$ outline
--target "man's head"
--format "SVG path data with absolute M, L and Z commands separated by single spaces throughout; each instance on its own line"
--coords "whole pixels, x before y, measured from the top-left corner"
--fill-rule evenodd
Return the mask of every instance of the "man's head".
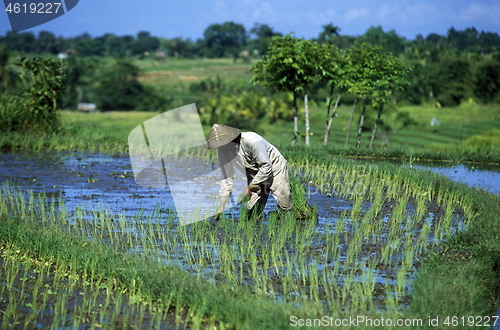
M 218 148 L 221 149 L 232 149 L 235 145 L 239 144 L 239 140 L 241 136 L 241 132 L 239 129 L 224 125 L 214 124 L 208 135 L 207 139 L 207 143 L 205 144 L 205 148 L 210 149 Z

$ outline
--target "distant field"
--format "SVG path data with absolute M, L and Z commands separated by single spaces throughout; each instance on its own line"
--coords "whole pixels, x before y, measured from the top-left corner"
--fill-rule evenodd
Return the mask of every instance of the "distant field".
M 382 119 L 388 123 L 394 129 L 385 137 L 378 135 L 374 147 L 379 147 L 387 141 L 389 147 L 395 147 L 415 149 L 448 150 L 454 148 L 458 148 L 469 138 L 489 130 L 500 127 L 500 106 L 485 106 L 467 103 L 455 108 L 438 108 L 431 106 L 404 106 L 398 107 L 398 111 L 408 113 L 409 117 L 417 123 L 403 128 L 394 119 L 394 114 L 384 114 Z M 252 63 L 244 63 L 241 59 L 235 63 L 232 59 L 175 59 L 171 58 L 162 63 L 152 60 L 138 60 L 134 63 L 141 68 L 140 82 L 162 89 L 176 100 L 175 107 L 199 100 L 200 95 L 194 95 L 189 89 L 190 84 L 210 78 L 215 80 L 218 76 L 227 85 L 243 85 L 248 84 L 253 75 L 249 70 Z M 336 147 L 344 147 L 351 106 L 341 106 L 338 111 L 338 116 L 333 121 L 330 140 L 332 145 Z M 278 125 L 264 123 L 259 127 L 260 133 L 272 139 L 275 144 L 289 144 L 292 138 L 293 123 L 287 122 Z M 311 144 L 320 146 L 323 142 L 326 106 L 321 104 L 310 106 L 311 128 Z M 357 109 L 353 121 L 349 142 L 349 146 L 355 146 L 357 133 L 357 122 L 359 118 L 359 109 Z M 371 130 L 363 131 L 362 146 L 368 146 Z M 302 112 L 299 119 L 299 131 L 304 132 L 304 116 Z M 440 126 L 431 126 L 430 122 L 434 117 L 440 122 Z
M 140 77 L 141 82 L 155 86 L 170 87 L 180 84 L 189 84 L 210 78 L 214 79 L 218 76 L 224 81 L 228 83 L 237 82 L 248 82 L 253 75 L 249 70 L 251 63 L 244 63 L 240 60 L 235 63 L 232 59 L 199 59 L 195 60 L 185 59 L 169 59 L 162 63 L 155 61 L 148 60 L 136 61 L 135 64 L 140 67 L 143 72 Z
M 439 109 L 429 106 L 400 106 L 399 111 L 408 113 L 411 118 L 418 123 L 407 128 L 395 129 L 389 134 L 388 147 L 394 147 L 416 149 L 426 149 L 437 150 L 450 149 L 458 147 L 471 136 L 478 135 L 488 130 L 500 127 L 500 106 L 463 105 L 457 108 L 445 108 Z M 345 143 L 348 124 L 351 108 L 347 106 L 341 106 L 338 111 L 338 117 L 334 118 L 329 141 L 335 147 L 343 148 Z M 311 145 L 322 145 L 325 129 L 325 119 L 326 109 L 315 107 L 310 110 L 311 134 Z M 292 138 L 293 123 L 289 122 L 278 125 L 263 124 L 260 128 L 263 134 L 274 140 L 278 144 L 289 144 Z M 357 138 L 357 121 L 359 117 L 359 110 L 355 114 L 349 140 L 349 146 L 355 146 Z M 371 129 L 362 133 L 362 147 L 367 147 L 371 136 Z M 304 116 L 299 117 L 299 131 L 304 132 Z M 441 122 L 439 127 L 429 125 L 434 116 Z M 382 145 L 382 139 L 378 134 L 374 145 L 377 149 Z M 388 122 L 396 127 L 396 123 L 392 123 L 389 115 Z

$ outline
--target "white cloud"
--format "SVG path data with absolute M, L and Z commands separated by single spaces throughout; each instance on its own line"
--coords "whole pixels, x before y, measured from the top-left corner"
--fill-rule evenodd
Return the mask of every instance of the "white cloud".
M 479 22 L 492 23 L 496 25 L 500 25 L 500 4 L 492 5 L 485 5 L 474 3 L 461 11 L 455 16 L 456 20 L 460 22 L 465 23 L 473 24 Z
M 403 8 L 398 16 L 398 23 L 401 25 L 422 27 L 423 28 L 428 27 L 429 25 L 447 20 L 446 17 L 450 15 L 443 10 L 439 10 L 437 6 L 428 4 L 417 4 L 415 5 L 408 5 Z
M 379 8 L 376 13 L 376 16 L 379 21 L 383 22 L 394 19 L 394 18 L 397 11 L 401 12 L 393 6 L 385 5 Z
M 349 10 L 343 15 L 343 19 L 348 22 L 358 20 L 369 15 L 369 11 L 370 12 L 368 8 L 354 8 Z
M 246 12 L 244 15 L 248 17 L 249 15 L 255 22 L 259 22 L 263 21 L 267 22 L 271 22 L 275 21 L 276 15 L 276 13 L 270 3 L 264 2 L 252 9 L 250 16 L 249 14 L 248 16 Z

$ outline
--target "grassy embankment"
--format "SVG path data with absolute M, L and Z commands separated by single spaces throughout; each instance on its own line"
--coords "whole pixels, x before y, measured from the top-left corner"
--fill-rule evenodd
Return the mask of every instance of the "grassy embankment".
M 496 127 L 500 127 L 500 107 L 471 105 L 452 109 L 437 109 L 430 107 L 404 107 L 400 110 L 410 113 L 421 126 L 396 132 L 392 136 L 394 142 L 387 148 L 366 149 L 370 133 L 364 132 L 361 150 L 351 145 L 344 149 L 345 136 L 344 129 L 347 125 L 348 107 L 340 107 L 338 121 L 332 126 L 332 137 L 326 149 L 333 155 L 351 157 L 412 162 L 417 161 L 456 162 L 495 164 L 500 163 L 500 153 L 497 148 L 500 143 L 500 134 Z M 144 121 L 155 116 L 155 113 L 139 112 L 114 112 L 86 114 L 63 110 L 60 115 L 63 126 L 61 133 L 49 135 L 30 135 L 15 133 L 4 134 L 0 138 L 0 147 L 6 151 L 20 149 L 79 150 L 90 150 L 111 153 L 126 153 L 128 148 L 126 141 L 131 130 Z M 257 131 L 280 148 L 290 145 L 293 124 L 286 122 L 275 124 L 262 124 Z M 312 130 L 311 147 L 323 149 L 321 133 L 323 129 L 323 114 L 319 109 L 311 115 Z M 427 119 L 434 117 L 438 111 L 443 117 L 442 125 L 436 131 L 426 127 Z M 354 143 L 355 135 L 349 140 Z M 206 134 L 210 127 L 204 127 Z M 436 141 L 446 141 L 436 145 Z

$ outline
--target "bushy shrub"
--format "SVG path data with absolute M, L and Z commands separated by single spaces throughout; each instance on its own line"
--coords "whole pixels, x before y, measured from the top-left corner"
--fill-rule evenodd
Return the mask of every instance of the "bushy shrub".
M 216 123 L 224 124 L 247 130 L 255 130 L 261 120 L 265 118 L 271 122 L 275 122 L 279 120 L 287 120 L 292 118 L 293 114 L 293 110 L 291 104 L 291 96 L 285 93 L 272 97 L 264 96 L 255 92 L 244 92 L 240 95 L 224 95 L 211 98 L 205 101 L 199 109 L 201 119 L 204 124 L 210 125 Z
M 0 128 L 3 132 L 14 131 L 32 131 L 53 132 L 59 130 L 59 124 L 56 111 L 59 105 L 60 96 L 64 86 L 64 82 L 66 71 L 64 64 L 58 60 L 35 57 L 31 58 L 22 58 L 18 65 L 22 67 L 24 80 L 28 87 L 22 92 L 21 96 L 5 95 L 1 95 L 0 100 Z
M 444 107 L 455 107 L 460 105 L 461 100 L 465 98 L 465 90 L 461 84 L 457 82 L 454 82 L 449 84 L 448 88 L 437 97 L 437 101 Z
M 476 70 L 474 80 L 474 94 L 482 101 L 486 103 L 500 103 L 500 53 L 495 53 L 490 60 L 479 64 Z
M 26 109 L 26 105 L 24 99 L 20 97 L 9 95 L 4 94 L 0 94 L 0 129 L 2 132 L 19 131 L 24 127 L 24 123 L 27 121 L 27 117 L 29 113 Z
M 478 152 L 491 152 L 493 151 L 500 152 L 500 129 L 491 129 L 469 138 L 464 142 L 464 146 L 473 151 Z

